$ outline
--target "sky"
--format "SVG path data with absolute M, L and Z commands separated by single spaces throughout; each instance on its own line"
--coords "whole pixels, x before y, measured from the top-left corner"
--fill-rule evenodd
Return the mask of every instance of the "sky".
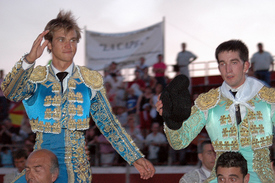
M 232 39 L 239 39 L 246 43 L 250 51 L 250 58 L 257 50 L 257 43 L 262 42 L 265 50 L 270 52 L 273 56 L 275 52 L 275 1 L 271 0 L 161 0 L 77 0 L 0 0 L 0 21 L 1 25 L 0 44 L 0 69 L 3 69 L 5 74 L 10 71 L 13 66 L 25 53 L 30 51 L 32 45 L 37 36 L 43 31 L 45 26 L 51 19 L 55 18 L 60 10 L 68 10 L 72 11 L 80 27 L 87 30 L 108 33 L 118 33 L 136 30 L 146 27 L 165 20 L 165 63 L 169 65 L 175 64 L 176 55 L 181 49 L 181 43 L 184 42 L 188 45 L 186 49 L 192 52 L 198 56 L 197 62 L 215 61 L 214 53 L 217 46 L 223 42 Z M 81 39 L 78 47 L 78 51 L 75 57 L 75 63 L 79 65 L 84 65 L 85 54 L 84 39 Z M 36 62 L 37 65 L 44 65 L 51 59 L 51 55 L 45 50 L 43 54 Z

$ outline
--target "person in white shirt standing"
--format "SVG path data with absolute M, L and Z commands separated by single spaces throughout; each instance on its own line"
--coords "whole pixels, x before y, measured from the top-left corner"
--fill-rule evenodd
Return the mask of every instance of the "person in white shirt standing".
M 270 53 L 266 51 L 263 50 L 263 45 L 262 43 L 258 43 L 258 52 L 254 53 L 251 59 L 251 65 L 252 63 L 251 70 L 255 72 L 254 73 L 255 77 L 263 81 L 269 86 L 271 86 L 270 73 L 269 68 L 270 70 L 270 66 L 273 66 L 273 62 L 274 60 Z
M 182 43 L 182 51 L 177 54 L 177 56 L 176 60 L 179 71 L 178 75 L 179 74 L 182 74 L 188 77 L 190 82 L 189 89 L 190 93 L 191 91 L 191 83 L 189 71 L 189 64 L 197 59 L 197 56 L 191 52 L 186 50 L 186 43 Z

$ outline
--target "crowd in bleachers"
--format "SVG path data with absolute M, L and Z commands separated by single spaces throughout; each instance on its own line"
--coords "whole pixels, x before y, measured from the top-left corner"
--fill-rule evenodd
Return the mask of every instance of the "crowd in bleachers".
M 163 130 L 163 120 L 156 110 L 155 105 L 159 95 L 163 89 L 173 78 L 169 78 L 164 75 L 158 75 L 158 77 L 162 77 L 164 79 L 156 78 L 155 76 L 157 71 L 152 65 L 153 76 L 148 73 L 149 68 L 145 63 L 145 59 L 141 56 L 140 62 L 136 67 L 133 73 L 134 79 L 126 83 L 118 68 L 118 64 L 116 62 L 112 62 L 109 67 L 104 72 L 104 79 L 106 94 L 114 113 L 119 121 L 126 131 L 133 139 L 136 144 L 140 149 L 153 164 L 160 165 L 168 165 L 168 160 L 172 164 L 180 165 L 189 164 L 194 164 L 197 162 L 196 151 L 196 140 L 187 149 L 178 151 L 172 149 L 169 145 Z M 87 143 L 90 151 L 91 159 L 91 165 L 100 165 L 105 166 L 125 164 L 125 161 L 123 161 L 104 137 L 99 132 L 92 120 L 91 121 L 91 125 L 86 134 Z M 158 63 L 162 61 L 162 55 L 158 55 Z M 186 154 L 190 157 L 187 161 Z M 161 72 L 165 73 L 165 67 Z M 200 138 L 204 138 L 204 136 L 200 136 Z

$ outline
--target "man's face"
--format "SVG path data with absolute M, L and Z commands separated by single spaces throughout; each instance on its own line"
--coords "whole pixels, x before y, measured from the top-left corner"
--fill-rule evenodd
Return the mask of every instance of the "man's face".
M 63 28 L 61 28 L 53 33 L 53 37 L 52 42 L 51 41 L 48 45 L 48 47 L 51 51 L 52 52 L 53 64 L 55 64 L 59 62 L 72 63 L 73 61 L 74 56 L 77 50 L 77 35 L 75 30 L 72 30 L 68 32 L 65 34 L 65 32 Z
M 182 44 L 182 51 L 185 51 L 186 47 L 186 44 Z
M 238 52 L 232 51 L 225 51 L 218 54 L 219 67 L 218 65 L 218 67 L 220 72 L 223 79 L 229 86 L 233 88 L 237 88 L 242 85 L 245 81 L 245 75 L 247 71 L 249 68 L 249 62 L 245 62 L 241 60 Z
M 198 155 L 200 160 L 202 161 L 203 166 L 209 170 L 210 171 L 212 170 L 215 164 L 216 153 L 215 152 L 212 145 L 210 144 L 205 144 L 203 148 L 203 152 Z
M 244 176 L 241 172 L 241 168 L 239 167 L 229 167 L 231 168 L 223 167 L 218 167 L 217 172 L 217 177 L 218 183 L 248 183 L 249 181 L 249 174 L 247 174 L 244 178 Z
M 22 172 L 25 167 L 26 163 L 26 159 L 23 157 L 22 157 L 18 159 L 14 159 L 14 163 L 16 168 L 17 168 L 20 173 Z
M 58 176 L 54 177 L 56 176 L 50 172 L 51 162 L 50 157 L 45 154 L 45 153 L 41 155 L 41 153 L 37 154 L 29 155 L 31 156 L 27 159 L 26 166 L 26 179 L 28 183 L 51 183 L 55 181 L 57 177 Z
M 159 131 L 159 124 L 155 123 L 154 123 L 151 128 L 152 132 L 154 133 L 158 133 Z

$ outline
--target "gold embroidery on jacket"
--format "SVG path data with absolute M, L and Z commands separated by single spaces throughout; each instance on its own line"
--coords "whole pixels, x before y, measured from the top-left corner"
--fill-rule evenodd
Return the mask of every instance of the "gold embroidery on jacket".
M 85 145 L 85 141 L 83 132 L 81 131 L 77 131 L 65 130 L 66 136 L 65 138 L 66 142 L 66 149 L 65 162 L 67 167 L 69 179 L 67 182 L 72 183 L 76 182 L 81 183 L 91 182 L 91 170 L 89 165 L 89 161 L 87 160 L 87 156 L 84 149 Z
M 96 90 L 100 90 L 103 86 L 103 79 L 101 75 L 96 71 L 91 70 L 85 67 L 78 66 L 79 69 L 85 84 L 89 87 Z
M 216 89 L 212 89 L 208 92 L 204 94 L 200 94 L 195 102 L 196 106 L 201 110 L 207 110 L 215 106 L 217 103 L 219 99 L 220 93 L 219 94 L 219 90 L 218 88 Z
M 38 66 L 35 68 L 34 69 L 30 77 L 30 81 L 35 82 L 33 83 L 41 82 L 45 80 L 47 75 L 47 68 L 44 66 Z
M 234 140 L 230 142 L 228 141 L 217 141 L 219 140 L 215 141 L 212 143 L 215 150 L 218 151 L 226 151 L 230 150 L 230 149 L 235 151 L 239 150 L 239 144 L 237 140 Z
M 265 87 L 261 87 L 263 88 L 258 92 L 258 96 L 262 99 L 269 103 L 275 103 L 275 92 L 274 88 L 270 88 L 263 86 Z
M 274 176 L 272 171 L 270 167 L 270 152 L 268 148 L 264 148 L 260 149 L 254 150 L 253 166 L 253 170 L 256 172 L 262 183 L 269 183 L 274 182 Z

